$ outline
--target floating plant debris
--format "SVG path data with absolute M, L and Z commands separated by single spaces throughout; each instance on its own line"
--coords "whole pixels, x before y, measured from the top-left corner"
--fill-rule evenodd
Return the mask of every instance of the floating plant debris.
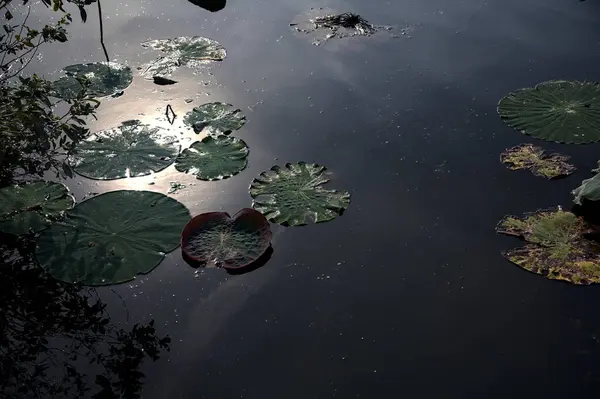
M 501 162 L 505 163 L 512 170 L 528 169 L 535 175 L 549 179 L 566 176 L 571 174 L 577 169 L 567 162 L 570 157 L 559 154 L 546 154 L 543 149 L 532 144 L 521 144 L 506 150 L 500 155 Z
M 181 230 L 190 219 L 190 213 L 183 204 L 160 193 L 145 191 L 122 190 L 110 192 L 88 199 L 66 213 L 64 220 L 56 223 L 42 233 L 37 242 L 36 258 L 41 267 L 56 279 L 71 283 L 80 283 L 86 285 L 102 285 L 119 283 L 131 280 L 137 275 L 150 272 L 162 261 L 166 254 L 179 246 Z

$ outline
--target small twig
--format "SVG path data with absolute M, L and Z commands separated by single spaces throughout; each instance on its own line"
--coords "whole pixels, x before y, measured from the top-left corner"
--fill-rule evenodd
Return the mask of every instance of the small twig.
M 126 312 L 126 321 L 129 322 L 129 312 L 125 301 L 121 295 L 117 293 L 114 289 L 110 288 L 110 292 L 111 291 L 121 299 L 123 306 Z
M 170 123 L 172 126 L 177 116 L 174 111 L 170 104 L 168 104 L 166 108 L 166 110 L 165 114 L 169 123 Z M 170 110 L 172 114 L 172 118 L 170 117 L 169 110 Z
M 106 59 L 107 62 L 110 62 L 109 56 L 104 42 L 104 38 L 103 23 L 102 14 L 101 1 L 97 0 L 98 12 L 99 16 L 100 36 L 100 42 L 102 46 Z

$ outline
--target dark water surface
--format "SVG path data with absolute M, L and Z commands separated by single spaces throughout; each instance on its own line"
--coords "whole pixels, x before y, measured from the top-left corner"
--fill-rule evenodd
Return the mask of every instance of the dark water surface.
M 562 398 L 597 397 L 600 374 L 600 347 L 593 336 L 600 333 L 600 287 L 575 287 L 530 274 L 504 261 L 499 251 L 520 245 L 516 239 L 495 235 L 494 228 L 499 218 L 560 204 L 571 207 L 570 193 L 596 164 L 599 147 L 550 144 L 527 138 L 505 126 L 496 113 L 496 102 L 509 91 L 552 79 L 600 80 L 600 7 L 597 1 L 557 0 L 410 0 L 388 1 L 229 0 L 219 12 L 210 12 L 187 1 L 104 1 L 106 42 L 111 58 L 134 66 L 155 56 L 138 45 L 144 40 L 186 35 L 208 36 L 226 46 L 227 60 L 195 76 L 183 68 L 172 76 L 179 84 L 160 88 L 138 76 L 122 97 L 104 101 L 94 128 L 111 127 L 128 118 L 156 119 L 170 103 L 180 118 L 194 106 L 211 101 L 227 101 L 242 109 L 250 121 L 237 133 L 251 148 L 248 169 L 222 182 L 202 182 L 169 169 L 154 176 L 109 182 L 67 181 L 80 200 L 87 193 L 126 188 L 165 191 L 172 180 L 189 186 L 173 196 L 195 213 L 222 209 L 231 213 L 252 204 L 246 189 L 252 177 L 276 164 L 300 161 L 323 163 L 334 173 L 330 186 L 351 191 L 353 202 L 345 214 L 332 222 L 298 228 L 274 227 L 273 257 L 263 268 L 237 277 L 217 269 L 194 270 L 175 252 L 150 274 L 114 288 L 124 299 L 130 317 L 126 322 L 122 301 L 108 289 L 98 289 L 116 322 L 129 323 L 155 319 L 159 330 L 173 339 L 171 352 L 155 363 L 147 364 L 144 398 L 470 398 Z M 351 38 L 315 46 L 291 32 L 289 22 L 313 6 L 360 13 L 372 23 L 412 28 L 402 37 Z M 551 182 L 507 169 L 497 160 L 502 149 L 530 141 L 572 156 L 579 172 L 567 179 Z M 85 25 L 74 22 L 70 43 L 42 49 L 45 73 L 73 63 L 103 60 L 93 8 Z

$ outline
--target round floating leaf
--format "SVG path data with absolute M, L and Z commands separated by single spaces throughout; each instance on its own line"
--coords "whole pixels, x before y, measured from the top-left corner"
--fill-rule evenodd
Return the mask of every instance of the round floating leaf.
M 523 247 L 503 252 L 503 256 L 508 260 L 525 269 L 545 276 L 550 279 L 562 280 L 583 285 L 600 282 L 600 244 L 585 237 L 592 229 L 583 219 L 569 212 L 559 211 L 545 210 L 519 217 L 507 216 L 499 223 L 496 230 L 500 233 L 521 237 L 530 244 Z
M 228 134 L 235 130 L 240 129 L 246 122 L 246 118 L 239 109 L 235 109 L 233 105 L 219 102 L 212 102 L 194 108 L 184 116 L 184 123 L 193 128 L 196 133 L 202 133 L 205 129 L 207 134 Z
M 146 76 L 151 78 L 158 75 L 169 75 L 180 66 L 186 66 L 192 68 L 198 67 L 210 61 L 222 61 L 226 56 L 226 50 L 217 42 L 208 38 L 193 36 L 195 37 L 179 37 L 168 39 L 153 40 L 142 43 L 142 47 L 151 48 L 163 52 L 164 55 L 147 65 L 143 73 Z
M 540 84 L 533 88 L 524 88 L 511 93 L 499 101 L 498 112 L 503 120 L 510 126 L 525 134 L 541 139 L 556 142 L 582 144 L 600 141 L 600 87 L 597 83 L 570 81 L 548 81 Z
M 57 98 L 72 99 L 77 97 L 83 88 L 81 84 L 77 78 L 85 77 L 89 80 L 88 95 L 98 97 L 113 95 L 124 90 L 132 83 L 133 75 L 129 67 L 113 62 L 98 62 L 94 63 L 69 65 L 62 70 L 66 74 L 53 83 Z
M 214 180 L 228 178 L 242 171 L 247 166 L 247 158 L 249 151 L 245 142 L 240 139 L 222 135 L 218 136 L 207 136 L 201 141 L 194 142 L 189 148 L 184 150 L 176 159 L 175 167 L 178 171 L 195 174 L 198 179 L 205 180 Z
M 39 264 L 56 279 L 68 282 L 89 285 L 100 285 L 124 282 L 132 279 L 138 274 L 148 273 L 162 261 L 166 253 L 178 247 L 182 228 L 190 219 L 190 215 L 184 204 L 157 192 L 123 190 L 110 192 L 94 197 L 79 204 L 72 210 L 67 212 L 65 220 L 54 224 L 42 233 L 37 242 L 36 256 Z
M 264 214 L 270 220 L 288 226 L 306 225 L 310 220 L 316 223 L 332 220 L 342 213 L 348 206 L 350 202 L 350 194 L 344 191 L 328 190 L 320 186 L 329 181 L 324 172 L 326 168 L 320 165 L 301 162 L 296 164 L 287 164 L 283 167 L 275 166 L 268 171 L 262 173 L 252 181 L 249 191 L 254 200 L 253 207 Z
M 219 212 L 204 213 L 193 218 L 185 227 L 182 234 L 182 250 L 187 257 L 203 264 L 212 265 L 229 269 L 238 269 L 250 265 L 262 256 L 269 247 L 272 235 L 269 223 L 262 214 L 253 209 L 245 208 L 231 218 L 227 213 Z
M 521 144 L 504 151 L 500 156 L 501 162 L 506 163 L 511 170 L 528 169 L 535 175 L 549 179 L 565 176 L 572 174 L 577 169 L 567 162 L 570 157 L 555 153 L 548 155 L 543 149 L 532 144 Z
M 73 197 L 69 195 L 68 190 L 64 185 L 52 182 L 35 182 L 27 184 L 10 186 L 0 189 L 0 231 L 7 233 L 18 235 L 37 232 L 45 228 L 62 215 L 63 211 L 73 207 L 74 201 Z
M 589 201 L 596 201 L 600 200 L 600 161 L 598 161 L 598 169 L 591 170 L 597 174 L 591 178 L 583 180 L 580 186 L 571 192 L 574 196 L 574 202 L 578 205 L 582 205 L 584 200 Z
M 82 176 L 95 179 L 115 179 L 119 178 L 141 176 L 160 171 L 173 163 L 179 151 L 176 137 L 164 135 L 159 127 L 152 127 L 135 120 L 122 122 L 120 127 L 98 132 L 93 135 L 87 140 L 78 144 L 72 163 L 75 171 Z

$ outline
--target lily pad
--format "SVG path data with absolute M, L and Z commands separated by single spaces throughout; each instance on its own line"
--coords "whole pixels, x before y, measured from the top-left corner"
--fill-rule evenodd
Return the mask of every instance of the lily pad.
M 0 232 L 18 235 L 37 232 L 47 227 L 55 220 L 61 217 L 64 211 L 73 207 L 75 201 L 64 185 L 52 182 L 36 182 L 26 184 L 9 186 L 0 189 Z
M 589 201 L 596 201 L 600 200 L 600 161 L 598 161 L 598 169 L 591 170 L 597 174 L 591 178 L 583 180 L 580 186 L 571 192 L 574 196 L 574 202 L 578 205 L 583 205 L 584 200 Z
M 183 204 L 160 193 L 145 191 L 122 190 L 110 192 L 86 200 L 67 213 L 64 220 L 54 224 L 42 233 L 37 242 L 36 257 L 40 266 L 56 279 L 71 283 L 81 283 L 87 285 L 102 285 L 119 283 L 131 280 L 137 275 L 148 273 L 162 261 L 166 254 L 179 246 L 180 234 L 183 227 L 190 219 L 190 213 Z
M 63 69 L 65 75 L 54 82 L 53 86 L 57 97 L 65 99 L 73 99 L 77 97 L 83 88 L 77 78 L 84 77 L 88 79 L 90 85 L 88 89 L 87 94 L 91 96 L 100 97 L 114 95 L 124 90 L 132 83 L 133 77 L 132 71 L 129 67 L 113 62 L 94 62 L 96 63 L 78 64 L 68 66 Z
M 175 167 L 178 171 L 195 174 L 198 179 L 205 180 L 217 180 L 230 177 L 242 171 L 247 166 L 247 158 L 249 151 L 245 142 L 240 139 L 222 135 L 218 136 L 207 136 L 201 141 L 194 142 L 188 149 L 186 149 L 177 157 Z
M 526 88 L 514 91 L 499 101 L 498 112 L 503 120 L 510 126 L 525 134 L 541 139 L 555 142 L 581 144 L 596 142 L 600 140 L 600 87 L 597 83 L 570 81 L 550 81 L 538 84 L 535 88 Z
M 587 238 L 587 234 L 595 230 L 582 219 L 570 212 L 559 210 L 542 210 L 522 217 L 506 216 L 498 225 L 496 231 L 503 234 L 511 235 L 523 238 L 528 244 L 523 247 L 503 252 L 505 258 L 518 266 L 551 279 L 562 280 L 577 284 L 585 285 L 600 282 L 600 244 L 593 240 Z
M 266 216 L 268 220 L 287 226 L 293 226 L 304 225 L 311 221 L 316 223 L 330 221 L 343 213 L 350 203 L 350 194 L 344 191 L 330 190 L 325 189 L 321 186 L 329 181 L 325 173 L 326 167 L 315 164 L 308 164 L 304 162 L 293 164 L 286 163 L 285 167 L 275 166 L 268 171 L 263 172 L 252 181 L 249 189 L 250 195 L 254 198 L 253 207 Z
M 152 40 L 142 43 L 143 47 L 150 48 L 160 51 L 165 54 L 146 66 L 143 73 L 146 77 L 163 76 L 168 75 L 175 71 L 178 67 L 183 66 L 191 68 L 196 68 L 212 61 L 221 61 L 225 59 L 226 53 L 225 48 L 216 41 L 203 37 L 194 36 L 192 37 L 179 37 L 167 39 Z
M 98 132 L 93 135 L 87 140 L 78 144 L 72 163 L 76 173 L 89 178 L 106 180 L 147 175 L 162 170 L 172 164 L 180 150 L 176 137 L 165 135 L 160 128 L 143 124 L 137 120 L 124 121 L 119 127 Z
M 188 126 L 192 127 L 196 133 L 219 134 L 228 134 L 235 130 L 240 129 L 246 122 L 246 118 L 241 111 L 230 104 L 218 102 L 214 102 L 201 105 L 188 112 L 184 117 L 184 123 Z
M 577 168 L 567 162 L 571 158 L 557 153 L 547 155 L 543 149 L 532 144 L 521 144 L 506 150 L 500 155 L 501 162 L 506 163 L 511 170 L 527 169 L 531 171 L 534 175 L 550 179 L 569 175 L 573 173 Z
M 238 269 L 248 266 L 260 258 L 269 247 L 272 235 L 269 222 L 262 214 L 253 209 L 245 208 L 231 218 L 228 213 L 218 212 L 204 213 L 193 218 L 185 227 L 182 234 L 182 250 L 187 257 L 204 265 L 211 265 L 228 269 Z

